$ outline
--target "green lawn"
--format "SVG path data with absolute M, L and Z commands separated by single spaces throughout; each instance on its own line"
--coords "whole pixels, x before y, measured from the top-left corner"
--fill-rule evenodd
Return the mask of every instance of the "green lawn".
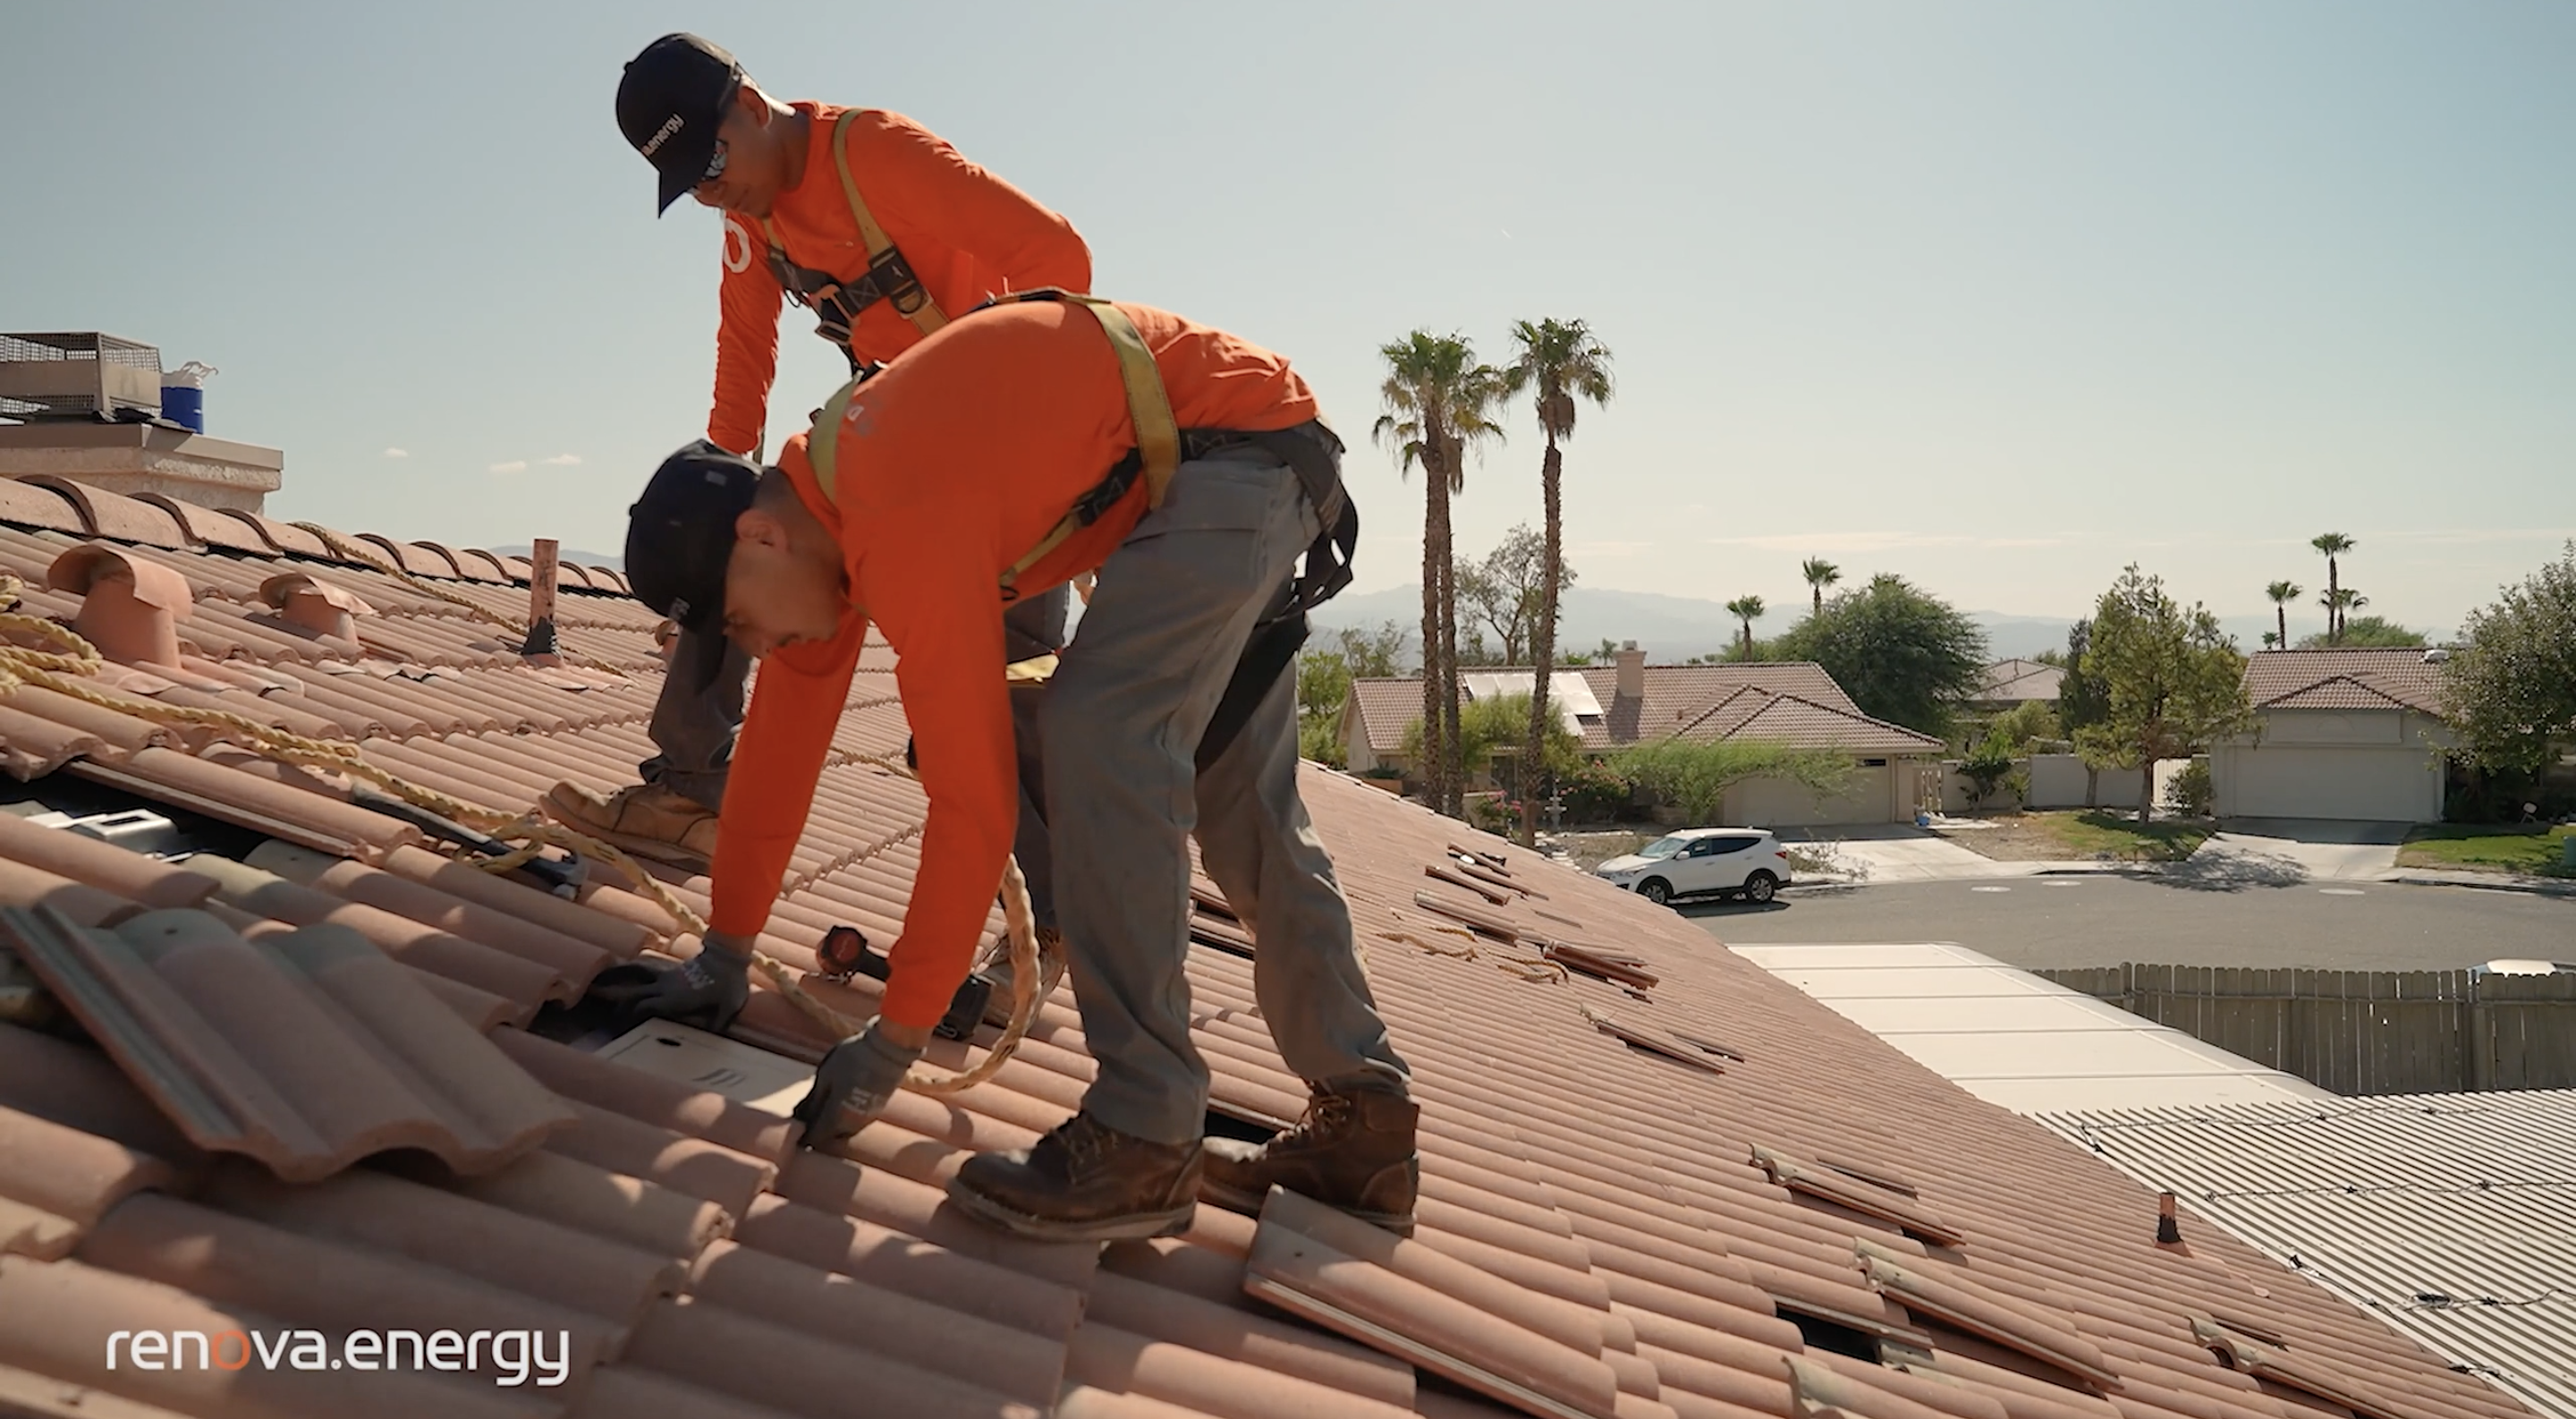
M 2085 811 L 2032 814 L 2031 818 L 2082 857 L 2106 856 L 2125 861 L 2180 861 L 2186 859 L 2216 830 L 2207 820 L 2159 820 L 2140 825 L 2132 814 L 2089 810 Z
M 2519 873 L 2559 877 L 2576 877 L 2576 871 L 2562 865 L 2563 843 L 2572 830 L 2565 826 L 2542 829 L 2445 825 L 2419 827 L 2400 851 L 2398 865 Z

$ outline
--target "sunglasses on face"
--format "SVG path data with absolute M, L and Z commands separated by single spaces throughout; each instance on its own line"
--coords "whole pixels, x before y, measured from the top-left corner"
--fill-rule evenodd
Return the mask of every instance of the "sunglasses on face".
M 715 181 L 722 176 L 726 169 L 729 158 L 728 145 L 720 138 L 715 145 L 707 168 L 700 181 L 700 185 Z

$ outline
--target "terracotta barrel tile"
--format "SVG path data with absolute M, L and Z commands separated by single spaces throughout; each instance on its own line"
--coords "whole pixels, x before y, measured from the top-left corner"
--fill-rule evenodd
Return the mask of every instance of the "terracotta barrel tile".
M 1623 1390 L 1615 1398 L 1614 1413 L 1617 1419 L 1679 1419 L 1678 1411 L 1656 1399 Z
M 1504 1384 L 1526 1388 L 1576 1412 L 1607 1418 L 1615 1404 L 1616 1376 L 1596 1354 L 1519 1324 L 1511 1316 L 1550 1320 L 1527 1303 L 1535 1298 L 1494 1278 L 1414 1248 L 1380 1232 L 1373 1239 L 1336 1225 L 1320 1207 L 1274 1190 L 1245 1284 L 1255 1296 L 1312 1320 L 1381 1344 L 1399 1337 L 1406 1347 L 1399 1355 L 1472 1386 Z M 1280 1222 L 1283 1216 L 1297 1219 L 1293 1228 Z M 1348 1241 L 1357 1254 L 1335 1244 Z
M 348 901 L 386 911 L 552 968 L 578 994 L 613 959 L 605 949 L 550 929 L 459 898 L 382 869 L 325 856 L 287 844 L 270 843 L 248 855 L 249 864 Z
M 335 1331 L 350 1328 L 434 1331 L 522 1328 L 567 1332 L 570 1363 L 577 1374 L 614 1355 L 624 1336 L 621 1328 L 585 1313 L 531 1299 L 448 1273 L 149 1194 L 130 1199 L 108 1215 L 81 1245 L 79 1259 L 87 1265 L 175 1287 L 216 1305 L 245 1307 L 293 1324 Z
M 1243 1294 L 1243 1282 L 1250 1237 L 1246 1236 L 1241 1247 L 1203 1245 L 1188 1237 L 1111 1244 L 1100 1253 L 1099 1272 L 1112 1273 L 1152 1286 L 1159 1292 L 1189 1297 L 1257 1314 L 1256 1304 Z M 1198 1208 L 1197 1220 L 1234 1215 L 1214 1207 Z
M 111 1206 L 136 1191 L 169 1185 L 172 1176 L 166 1163 L 121 1144 L 9 1108 L 0 1108 L 0 1196 L 63 1218 L 80 1227 L 91 1227 Z
M 1715 1300 L 1694 1291 L 1684 1291 L 1614 1271 L 1603 1271 L 1603 1279 L 1611 1295 L 1614 1309 L 1637 1326 L 1640 1343 L 1647 1342 L 1646 1314 L 1684 1321 L 1694 1327 L 1781 1346 L 1794 1346 L 1800 1333 L 1794 1323 L 1769 1310 L 1759 1310 Z
M 687 1261 L 730 1230 L 731 1217 L 718 1205 L 645 1180 L 618 1174 L 552 1152 L 537 1152 L 483 1177 L 440 1179 L 440 1184 L 461 1195 L 656 1255 Z
M 1773 1311 L 1770 1295 L 1753 1284 L 1742 1265 L 1731 1258 L 1712 1258 L 1703 1253 L 1671 1250 L 1662 1256 L 1597 1240 L 1585 1244 L 1595 1268 L 1653 1281 L 1764 1315 Z
M 774 1164 L 577 1101 L 567 1101 L 579 1121 L 574 1127 L 548 1138 L 546 1150 L 616 1173 L 654 1182 L 683 1194 L 712 1202 L 737 1219 L 744 1217 L 777 1173 Z
M 425 990 L 444 1004 L 479 1035 L 502 1026 L 523 1027 L 535 1013 L 535 1004 L 517 1002 L 436 973 L 407 965 L 402 968 Z
M 1725 1402 L 1762 1413 L 1778 1415 L 1791 1414 L 1792 1392 L 1785 1378 L 1782 1353 L 1769 1347 L 1747 1345 L 1742 1359 L 1726 1364 L 1654 1345 L 1641 1346 L 1641 1355 L 1656 1366 L 1666 1400 L 1680 1408 L 1685 1404 L 1676 1391 Z
M 78 924 L 88 926 L 112 924 L 145 908 L 129 899 L 5 857 L 0 857 L 0 906 L 31 908 L 41 905 L 50 906 Z
M 85 535 L 88 530 L 77 503 L 65 493 L 38 481 L 0 477 L 0 522 L 22 527 L 43 528 L 76 535 Z
M 1668 1389 L 1665 1393 L 1665 1403 L 1679 1419 L 1780 1419 L 1785 1412 L 1757 1410 L 1719 1400 L 1702 1397 L 1693 1393 Z
M 568 996 L 568 984 L 551 969 L 416 922 L 306 888 L 248 866 L 202 854 L 186 860 L 195 870 L 222 882 L 225 901 L 240 908 L 300 926 L 329 923 L 351 928 L 400 962 L 441 974 L 523 1005 Z
M 774 1189 L 781 1196 L 810 1207 L 855 1217 L 938 1245 L 946 1249 L 1078 1291 L 1086 1287 L 1097 1262 L 1097 1247 L 1024 1241 L 976 1223 L 947 1206 L 943 1191 L 886 1171 L 861 1167 L 844 1158 L 800 1150 L 784 1163 Z
M 1209 1419 L 1205 1412 L 1153 1398 L 1085 1385 L 1068 1386 L 1054 1410 L 1055 1419 Z M 1487 1419 L 1488 1414 L 1502 1414 L 1508 1411 L 1478 1411 L 1471 1419 Z
M 620 922 L 580 905 L 421 848 L 397 848 L 386 857 L 383 867 L 391 873 L 487 909 L 516 917 L 596 946 L 620 960 L 630 959 L 654 940 L 653 934 L 629 922 Z
M 564 1096 L 633 1119 L 721 1145 L 764 1161 L 783 1160 L 795 1129 L 790 1120 L 737 1103 L 711 1091 L 699 1090 L 520 1031 L 503 1031 L 493 1035 L 493 1042 L 547 1087 Z
M 92 704 L 33 685 L 23 685 L 10 695 L 10 704 L 15 709 L 82 732 L 123 753 L 172 743 L 173 732 L 149 720 Z
M 1565 1234 L 1565 1221 L 1560 1214 L 1545 1214 L 1556 1226 L 1544 1228 L 1532 1225 L 1509 1213 L 1489 1212 L 1461 1198 L 1509 1204 L 1492 1194 L 1478 1193 L 1449 1182 L 1435 1195 L 1427 1185 L 1417 1206 L 1417 1219 L 1424 1224 L 1568 1269 L 1588 1270 L 1593 1261 L 1582 1244 Z
M 869 1351 L 842 1346 L 713 1305 L 666 1302 L 654 1308 L 636 1334 L 629 1350 L 636 1363 L 704 1387 L 814 1419 L 835 1419 L 853 1412 L 879 1412 L 921 1419 L 1040 1419 L 1043 1409 Z
M 1354 1343 L 1226 1304 L 1168 1290 L 1104 1267 L 1093 1283 L 1084 1330 L 1104 1326 L 1243 1365 L 1259 1367 L 1332 1390 L 1400 1408 L 1410 1407 L 1416 1389 L 1412 1368 Z M 1235 1299 L 1241 1298 L 1239 1274 L 1235 1284 Z
M 184 552 L 190 543 L 178 519 L 165 509 L 129 496 L 52 474 L 26 475 L 22 481 L 59 492 L 79 508 L 92 536 L 109 540 L 135 543 Z
M 0 1254 L 17 1255 L 40 1261 L 53 1261 L 69 1255 L 82 1236 L 82 1228 L 70 1219 L 0 1195 Z
M 0 814 L 0 857 L 152 907 L 185 907 L 200 904 L 213 894 L 216 884 L 212 879 L 81 834 L 34 826 L 13 815 Z
M 1944 1350 L 1936 1353 L 1929 1364 L 1898 1362 L 1895 1368 L 1928 1373 L 1971 1385 L 1996 1400 L 2011 1419 L 2116 1419 L 2117 1411 L 2104 1398 L 2072 1389 L 2055 1380 L 2043 1379 L 1998 1365 L 1992 1365 Z
M 137 751 L 119 770 L 146 785 L 151 796 L 171 795 L 174 801 L 225 820 L 288 837 L 351 844 L 375 854 L 420 841 L 419 831 L 407 824 L 328 797 L 287 786 L 278 776 L 217 764 L 164 748 Z
M 1588 1267 L 1571 1268 L 1503 1246 L 1449 1232 L 1424 1218 L 1415 1231 L 1413 1240 L 1439 1253 L 1533 1291 L 1591 1310 L 1607 1312 L 1610 1297 L 1604 1281 Z
M 635 1419 L 641 1415 L 655 1419 L 788 1419 L 780 1411 L 694 1386 L 666 1376 L 621 1365 L 596 1370 L 578 1407 L 571 1411 L 573 1419 Z
M 852 1348 L 873 1351 L 1041 1408 L 1051 1404 L 1061 1384 L 1065 1362 L 1064 1343 L 934 1304 L 894 1290 L 729 1243 L 717 1243 L 701 1256 L 692 1275 L 691 1297 Z
M 2008 1411 L 1995 1397 L 1975 1392 L 1959 1384 L 1816 1349 L 1807 1353 L 1807 1361 L 1861 1383 L 1909 1400 L 1928 1409 L 1963 1419 L 2008 1419 Z
M 209 1205 L 306 1236 L 333 1239 L 446 1270 L 510 1291 L 631 1327 L 652 1298 L 678 1290 L 685 1278 L 682 1264 L 457 1195 L 366 1169 L 354 1170 L 317 1185 L 286 1185 L 254 1166 L 233 1162 L 213 1170 L 201 1199 Z
M 1086 1323 L 1075 1335 L 1067 1353 L 1067 1377 L 1080 1384 L 1152 1398 L 1222 1419 L 1299 1419 L 1324 1414 L 1364 1419 L 1399 1419 L 1410 1412 L 1407 1407 L 1343 1391 L 1304 1378 L 1252 1366 L 1096 1323 Z
M 237 1371 L 196 1367 L 144 1370 L 127 1361 L 106 1369 L 103 1341 L 111 1332 L 144 1329 L 214 1335 L 229 1331 L 274 1333 L 291 1328 L 248 1308 L 212 1304 L 168 1287 L 64 1261 L 47 1264 L 0 1257 L 0 1312 L 13 1320 L 0 1328 L 0 1362 L 206 1419 L 324 1419 L 363 1413 L 371 1419 L 530 1419 L 553 1409 L 544 1401 L 493 1387 L 404 1371 L 268 1370 L 255 1363 Z
M 1464 1213 L 1493 1219 L 1496 1224 L 1559 1238 L 1559 1246 L 1576 1236 L 1567 1216 L 1551 1206 L 1536 1204 L 1481 1187 L 1449 1166 L 1427 1167 L 1420 1191 L 1424 1198 L 1435 1199 Z M 1530 1246 L 1542 1245 L 1533 1238 Z
M 161 1160 L 186 1174 L 204 1161 L 155 1104 L 116 1065 L 97 1049 L 14 1025 L 0 1024 L 0 1105 L 115 1143 Z
M 950 1310 L 1020 1330 L 1059 1344 L 1082 1318 L 1083 1298 L 1079 1291 L 962 1254 L 856 1217 L 803 1206 L 772 1195 L 759 1200 L 734 1233 L 737 1243 L 793 1262 L 838 1273 Z
M 72 759 L 98 754 L 105 746 L 101 740 L 71 726 L 59 724 L 0 703 L 0 772 L 23 783 L 50 773 Z

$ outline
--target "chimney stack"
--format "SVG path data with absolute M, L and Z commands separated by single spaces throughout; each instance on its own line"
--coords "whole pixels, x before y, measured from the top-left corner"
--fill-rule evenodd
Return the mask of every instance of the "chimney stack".
M 1643 699 L 1645 655 L 1632 640 L 1626 642 L 1614 657 L 1616 669 L 1615 696 L 1620 699 Z
M 2176 1195 L 2170 1191 L 2164 1191 L 2159 1196 L 2159 1214 L 2156 1232 L 2156 1242 L 2165 1245 L 2179 1244 L 2184 1240 L 2178 1228 L 2178 1211 Z

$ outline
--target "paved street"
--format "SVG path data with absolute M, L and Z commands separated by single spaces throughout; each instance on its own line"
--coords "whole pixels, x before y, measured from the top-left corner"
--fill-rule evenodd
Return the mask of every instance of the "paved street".
M 2265 870 L 2136 879 L 2098 874 L 1794 890 L 1766 908 L 1731 903 L 1684 906 L 1682 913 L 1728 943 L 1853 943 L 1954 942 L 2022 967 L 2102 965 L 2131 961 L 2183 964 L 2385 970 L 2455 968 L 2506 956 L 2576 961 L 2576 900 L 2485 890 L 2329 879 L 2307 880 Z

